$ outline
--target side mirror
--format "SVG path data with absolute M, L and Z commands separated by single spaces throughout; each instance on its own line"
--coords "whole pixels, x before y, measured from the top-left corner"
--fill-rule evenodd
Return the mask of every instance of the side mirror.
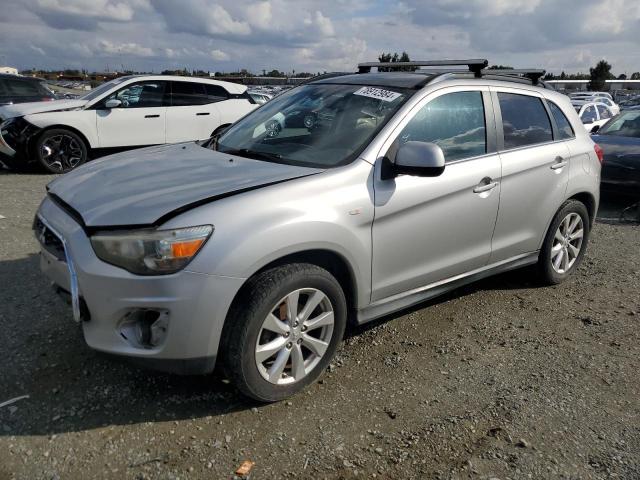
M 433 177 L 441 175 L 445 167 L 445 159 L 442 149 L 437 145 L 433 143 L 414 141 L 408 141 L 400 146 L 397 152 L 393 169 L 394 173 L 399 174 L 405 174 L 414 176 Z
M 115 99 L 110 99 L 106 101 L 104 105 L 107 109 L 117 108 L 121 106 L 122 104 L 121 100 Z
M 590 131 L 590 133 L 595 134 L 593 133 L 597 133 L 600 128 L 600 125 L 595 125 Z

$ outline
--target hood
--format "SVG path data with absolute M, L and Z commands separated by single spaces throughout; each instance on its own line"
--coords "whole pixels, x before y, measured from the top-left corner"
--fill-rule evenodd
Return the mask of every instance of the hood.
M 59 100 L 36 102 L 30 102 L 0 107 L 0 117 L 5 119 L 39 113 L 57 111 L 69 110 L 84 107 L 88 101 L 80 99 L 62 99 L 64 100 Z
M 293 166 L 250 159 L 221 153 L 202 147 L 194 142 L 141 149 L 122 153 L 91 162 L 51 182 L 47 187 L 48 192 L 65 203 L 79 214 L 87 227 L 141 225 L 152 225 L 161 223 L 172 215 L 215 199 L 280 182 L 322 172 L 322 169 Z

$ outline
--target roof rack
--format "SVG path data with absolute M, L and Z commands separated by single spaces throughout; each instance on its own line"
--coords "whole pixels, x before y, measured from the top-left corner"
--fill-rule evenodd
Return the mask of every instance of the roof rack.
M 358 73 L 371 73 L 371 68 L 375 67 L 379 69 L 391 67 L 395 68 L 410 67 L 424 67 L 447 66 L 458 66 L 463 65 L 467 66 L 470 72 L 473 72 L 476 77 L 480 77 L 482 70 L 488 66 L 488 60 L 484 59 L 468 59 L 466 60 L 443 60 L 421 61 L 397 62 L 371 62 L 358 64 Z
M 529 79 L 533 85 L 538 85 L 541 77 L 547 72 L 543 69 L 487 69 L 488 61 L 485 59 L 468 59 L 466 60 L 443 60 L 421 61 L 397 62 L 371 62 L 358 64 L 358 73 L 370 73 L 373 67 L 379 68 L 386 68 L 401 69 L 404 67 L 421 67 L 468 66 L 468 72 L 473 73 L 476 78 L 484 76 L 499 76 L 524 77 Z M 416 73 L 429 73 L 439 74 L 450 73 L 468 73 L 460 69 L 420 69 Z

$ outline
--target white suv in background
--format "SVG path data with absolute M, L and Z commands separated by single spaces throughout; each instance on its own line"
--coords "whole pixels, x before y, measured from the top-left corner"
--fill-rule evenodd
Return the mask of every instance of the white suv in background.
M 585 128 L 589 132 L 595 132 L 606 123 L 615 115 L 611 109 L 605 103 L 593 101 L 584 103 L 580 102 L 573 102 L 572 104 Z
M 230 125 L 258 106 L 242 85 L 203 78 L 172 76 L 126 76 L 104 83 L 80 99 L 28 103 L 0 108 L 0 160 L 9 166 L 19 168 L 34 162 L 50 173 L 63 173 L 71 170 L 85 162 L 93 151 L 121 149 L 210 138 L 216 130 Z

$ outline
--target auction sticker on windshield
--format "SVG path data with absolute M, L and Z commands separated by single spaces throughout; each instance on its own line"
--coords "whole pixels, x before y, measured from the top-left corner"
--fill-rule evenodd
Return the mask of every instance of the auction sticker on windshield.
M 376 99 L 388 102 L 392 102 L 393 101 L 402 95 L 402 94 L 388 90 L 379 88 L 371 87 L 363 87 L 358 90 L 354 92 L 354 95 L 358 95 Z

